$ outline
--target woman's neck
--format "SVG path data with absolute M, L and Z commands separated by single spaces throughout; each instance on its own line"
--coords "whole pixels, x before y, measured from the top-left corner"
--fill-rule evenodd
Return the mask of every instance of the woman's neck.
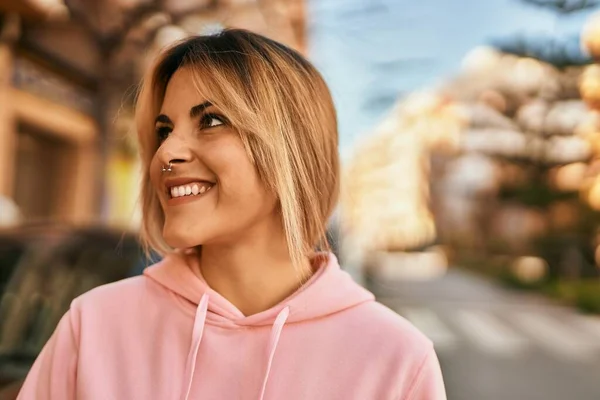
M 252 315 L 267 310 L 282 301 L 296 291 L 307 277 L 294 268 L 285 242 L 276 244 L 271 240 L 261 240 L 256 236 L 249 236 L 253 239 L 246 241 L 236 241 L 235 245 L 203 245 L 199 257 L 200 273 L 209 286 L 233 304 L 246 316 Z M 312 271 L 308 257 L 302 267 L 302 271 Z

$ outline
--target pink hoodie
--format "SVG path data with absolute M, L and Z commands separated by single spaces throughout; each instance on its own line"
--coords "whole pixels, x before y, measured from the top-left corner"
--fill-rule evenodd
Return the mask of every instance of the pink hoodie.
M 195 275 L 191 268 L 192 259 L 179 253 L 173 253 L 160 262 L 146 269 L 144 275 L 97 288 L 76 299 L 31 369 L 18 398 L 22 400 L 150 400 L 232 400 L 237 399 L 318 400 L 442 400 L 446 398 L 440 367 L 431 342 L 404 319 L 374 300 L 373 295 L 353 282 L 350 276 L 340 269 L 333 255 L 324 255 L 316 273 L 301 289 L 272 309 L 247 317 Z

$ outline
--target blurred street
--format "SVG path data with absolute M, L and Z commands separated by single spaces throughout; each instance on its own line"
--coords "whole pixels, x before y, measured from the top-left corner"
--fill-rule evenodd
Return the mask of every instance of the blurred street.
M 341 183 L 339 201 L 326 233 L 343 268 L 377 295 L 377 299 L 403 316 L 434 341 L 440 359 L 450 400 L 600 400 L 600 0 L 479 0 L 409 2 L 396 0 L 93 0 L 0 0 L 0 299 L 0 400 L 15 398 L 17 388 L 73 299 L 92 288 L 142 273 L 147 263 L 138 239 L 143 214 L 139 194 L 143 176 L 134 120 L 137 83 L 162 48 L 184 38 L 218 32 L 225 28 L 243 28 L 268 36 L 300 52 L 316 65 L 329 85 L 338 114 Z
M 470 400 L 474 399 L 497 400 L 511 399 L 528 400 L 563 400 L 567 399 L 588 400 L 600 398 L 600 382 L 597 375 L 600 370 L 600 319 L 581 315 L 572 310 L 558 306 L 541 297 L 512 292 L 486 280 L 459 269 L 450 269 L 446 275 L 432 280 L 405 280 L 387 276 L 374 279 L 371 288 L 376 294 L 379 300 L 405 317 L 433 340 L 443 369 L 449 400 Z

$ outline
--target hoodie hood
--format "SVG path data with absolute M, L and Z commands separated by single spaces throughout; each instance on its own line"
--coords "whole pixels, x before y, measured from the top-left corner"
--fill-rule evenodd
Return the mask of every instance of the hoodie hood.
M 146 268 L 144 275 L 197 306 L 205 293 L 210 299 L 207 309 L 206 321 L 210 323 L 243 326 L 256 326 L 273 325 L 277 317 L 285 307 L 289 310 L 287 324 L 324 317 L 373 300 L 375 296 L 354 282 L 350 275 L 341 269 L 334 253 L 318 253 L 310 260 L 315 269 L 313 275 L 301 288 L 272 308 L 250 316 L 245 316 L 232 304 L 217 292 L 211 289 L 205 281 L 193 272 L 199 270 L 195 255 L 178 252 L 172 252 L 155 265 Z
M 173 252 L 168 255 L 160 262 L 146 269 L 144 274 L 169 290 L 186 299 L 196 306 L 192 335 L 181 392 L 180 400 L 189 400 L 195 375 L 196 363 L 206 324 L 224 325 L 232 328 L 252 326 L 271 326 L 270 340 L 266 345 L 265 365 L 263 369 L 262 383 L 256 398 L 263 400 L 266 390 L 274 357 L 283 329 L 286 324 L 314 319 L 333 314 L 369 301 L 374 301 L 373 295 L 355 283 L 347 273 L 341 270 L 335 256 L 331 253 L 319 253 L 310 261 L 315 271 L 312 277 L 297 291 L 274 307 L 250 316 L 245 316 L 231 303 L 218 293 L 210 288 L 203 278 L 193 273 L 200 270 L 195 253 Z

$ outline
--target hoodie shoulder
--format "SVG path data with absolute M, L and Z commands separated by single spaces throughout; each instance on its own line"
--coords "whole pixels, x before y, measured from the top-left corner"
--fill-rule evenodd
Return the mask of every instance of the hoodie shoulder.
M 414 349 L 421 352 L 426 352 L 433 347 L 432 341 L 407 320 L 389 308 L 378 302 L 372 301 L 359 306 L 356 311 L 360 313 L 360 318 L 364 324 L 364 333 L 371 335 L 390 344 L 395 343 L 404 352 L 408 349 Z
M 354 310 L 355 314 L 352 318 L 351 326 L 346 327 L 360 333 L 354 335 L 353 344 L 361 353 L 369 354 L 369 359 L 373 364 L 372 368 L 386 371 L 384 374 L 390 382 L 394 382 L 394 386 L 397 393 L 395 398 L 408 399 L 443 399 L 443 387 L 439 365 L 432 341 L 407 320 L 392 310 L 380 303 L 373 301 L 357 306 Z M 437 390 L 434 395 L 423 395 L 428 390 L 432 393 Z
M 139 306 L 141 302 L 148 299 L 148 296 L 165 294 L 161 292 L 157 285 L 144 275 L 140 275 L 96 287 L 76 298 L 72 303 L 80 309 L 95 309 L 99 310 L 107 308 L 125 309 L 129 306 Z

